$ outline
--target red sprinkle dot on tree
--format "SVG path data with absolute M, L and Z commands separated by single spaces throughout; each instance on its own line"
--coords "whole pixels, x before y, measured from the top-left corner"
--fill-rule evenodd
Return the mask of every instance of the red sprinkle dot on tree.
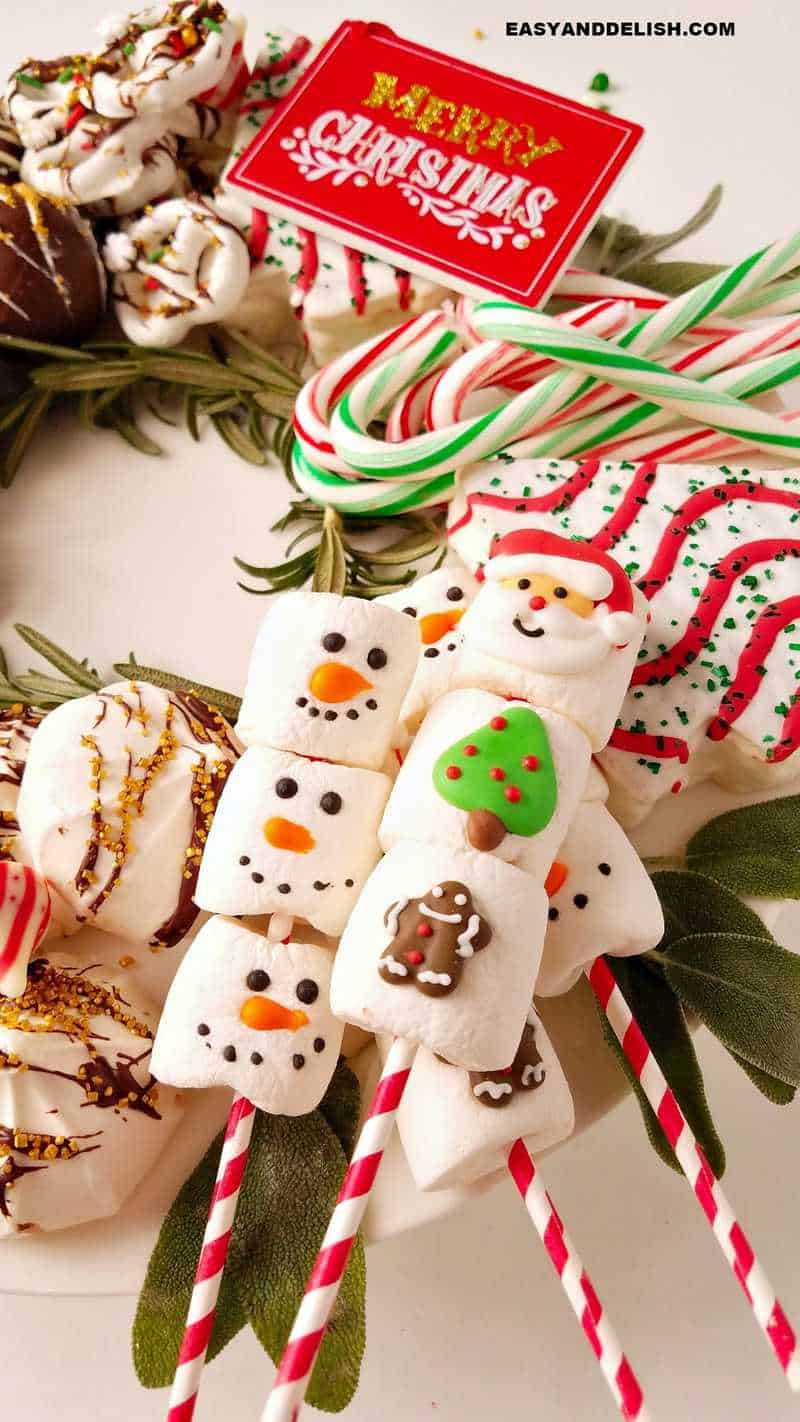
M 519 788 L 513 785 L 508 785 L 505 790 L 504 793 L 507 800 L 512 803 L 516 803 L 520 801 L 521 795 Z
M 459 767 L 451 764 L 446 769 L 445 773 L 447 778 L 451 780 L 456 780 L 460 778 L 462 773 Z
M 496 781 L 502 781 L 506 779 L 506 773 L 501 767 L 493 767 L 490 771 L 490 777 Z
M 431 925 L 423 922 L 419 924 L 416 930 L 417 935 L 421 937 L 427 938 L 432 936 L 433 930 Z
M 539 766 L 539 760 L 537 756 L 533 755 L 527 755 L 523 758 L 522 765 L 523 769 L 532 772 L 538 770 Z
M 501 716 L 496 716 L 490 721 L 490 725 L 493 730 L 500 731 L 506 729 L 508 723 L 505 717 Z
M 463 755 L 471 757 L 476 755 L 480 752 L 478 746 L 473 743 L 469 743 L 463 747 Z

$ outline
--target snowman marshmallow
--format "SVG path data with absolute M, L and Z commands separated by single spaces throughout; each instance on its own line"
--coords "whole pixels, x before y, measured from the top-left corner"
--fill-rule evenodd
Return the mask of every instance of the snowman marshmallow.
M 645 630 L 646 603 L 617 562 L 590 545 L 538 530 L 521 528 L 496 541 L 483 571 L 483 586 L 461 625 L 464 641 L 454 679 L 457 686 L 483 686 L 500 693 L 517 696 L 570 717 L 581 727 L 596 751 L 604 746 L 615 724 Z
M 335 960 L 331 992 L 332 1010 L 346 1021 L 376 1033 L 387 1033 L 421 1043 L 447 1060 L 473 1070 L 505 1068 L 518 1046 L 539 963 L 546 919 L 546 899 L 542 886 L 532 877 L 494 857 L 445 845 L 402 842 L 393 847 L 372 873 L 350 917 Z
M 417 1188 L 431 1191 L 504 1176 L 508 1149 L 520 1137 L 538 1160 L 542 1151 L 569 1137 L 575 1124 L 572 1095 L 555 1051 L 534 1008 L 530 1009 L 512 1062 L 498 1071 L 465 1072 L 425 1050 L 418 1051 L 398 1113 L 398 1130 Z
M 632 843 L 599 798 L 581 803 L 545 883 L 549 897 L 548 926 L 535 992 L 545 998 L 567 992 L 599 953 L 623 957 L 643 953 L 657 946 L 663 936 L 664 922 L 660 902 L 654 885 Z
M 419 636 L 412 620 L 397 611 L 363 599 L 306 591 L 286 592 L 268 611 L 255 643 L 237 728 L 238 734 L 247 746 L 266 746 L 374 770 L 381 768 L 389 751 L 402 705 L 416 669 Z
M 407 839 L 459 846 L 496 855 L 544 881 L 583 792 L 589 766 L 589 744 L 580 730 L 565 717 L 477 689 L 462 689 L 443 696 L 428 713 L 400 769 L 380 827 L 380 844 L 386 850 Z
M 216 916 L 203 926 L 181 964 L 166 1001 L 153 1051 L 152 1068 L 159 1080 L 178 1087 L 229 1086 L 268 1113 L 295 1116 L 314 1110 L 324 1095 L 338 1060 L 344 1028 L 328 1007 L 332 956 L 318 945 L 296 941 L 273 942 L 237 922 Z
M 389 778 L 377 772 L 298 757 L 290 752 L 251 747 L 238 762 L 223 793 L 203 855 L 195 898 L 201 908 L 223 914 L 259 914 L 280 912 L 305 919 L 323 933 L 340 934 L 365 881 L 378 858 L 377 830 L 390 788 Z
M 432 704 L 450 689 L 456 656 L 461 646 L 461 620 L 477 592 L 478 583 L 466 569 L 447 566 L 420 577 L 409 586 L 377 600 L 415 620 L 420 642 L 418 665 L 412 683 L 401 710 L 401 718 L 412 732 Z

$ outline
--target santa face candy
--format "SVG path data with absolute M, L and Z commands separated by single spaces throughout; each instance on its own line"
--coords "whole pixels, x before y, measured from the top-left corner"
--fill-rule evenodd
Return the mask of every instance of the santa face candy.
M 51 917 L 50 894 L 46 883 L 30 867 L 8 861 L 0 862 L 0 994 L 13 997 L 23 993 L 27 982 L 28 963 L 35 954 L 46 933 Z
M 335 961 L 330 1003 L 336 1015 L 369 1031 L 388 1033 L 421 1043 L 448 1060 L 473 1069 L 506 1067 L 518 1046 L 539 963 L 546 916 L 544 889 L 530 876 L 489 855 L 439 845 L 404 842 L 393 847 L 372 873 L 346 926 Z
M 141 345 L 172 346 L 182 341 L 194 326 L 222 320 L 235 310 L 248 285 L 250 266 L 246 243 L 238 231 L 217 214 L 209 201 L 177 198 L 161 203 L 107 238 L 103 254 L 105 265 L 113 275 L 113 301 L 115 313 L 128 339 Z
M 170 947 L 187 933 L 197 913 L 193 898 L 199 862 L 220 793 L 237 754 L 237 746 L 221 715 L 193 696 L 167 692 L 144 683 L 120 683 L 63 705 L 48 715 L 33 737 L 18 806 L 20 829 L 35 868 L 50 882 L 56 914 L 68 930 L 84 922 L 135 941 Z
M 520 697 L 570 717 L 583 729 L 595 751 L 605 744 L 613 728 L 643 636 L 645 622 L 644 605 L 620 566 L 602 552 L 550 533 L 520 528 L 493 544 L 490 559 L 483 569 L 485 582 L 462 624 L 464 642 L 456 670 L 456 684 L 475 685 Z
M 307 759 L 285 752 L 254 748 L 245 752 L 229 779 L 204 851 L 195 898 L 201 908 L 226 914 L 257 914 L 280 912 L 303 918 L 324 933 L 339 934 L 378 855 L 377 830 L 391 785 L 387 777 L 376 772 Z
M 589 742 L 571 721 L 549 711 L 510 701 L 486 691 L 463 689 L 442 697 L 428 713 L 401 767 L 380 828 L 380 845 L 386 850 L 408 838 L 475 849 L 509 861 L 543 881 L 583 793 L 589 766 Z
M 299 590 L 283 595 L 268 611 L 255 643 L 236 731 L 247 746 L 267 746 L 375 770 L 380 769 L 389 751 L 401 706 L 416 669 L 419 636 L 412 620 L 393 610 L 365 600 Z
M 295 1116 L 313 1110 L 324 1095 L 337 1062 L 344 1026 L 333 1017 L 328 1003 L 332 956 L 321 947 L 301 942 L 275 943 L 226 918 L 214 918 L 202 928 L 179 968 L 164 1009 L 153 1057 L 157 1077 L 179 1087 L 229 1086 L 268 1113 Z
M 534 1156 L 570 1136 L 574 1125 L 574 1109 L 569 1087 L 555 1052 L 534 1009 L 529 1010 L 519 1043 L 511 1063 L 497 1072 L 466 1072 L 443 1061 L 425 1049 L 418 1052 L 398 1114 L 398 1130 L 416 1185 L 422 1190 L 434 1190 L 468 1184 L 505 1172 L 508 1149 L 520 1137 Z
M 402 708 L 401 719 L 413 730 L 430 706 L 450 688 L 456 656 L 461 645 L 460 623 L 477 590 L 477 582 L 467 570 L 446 567 L 424 575 L 408 587 L 378 600 L 414 619 L 418 630 L 420 645 L 418 666 Z
M 172 1091 L 156 1086 L 149 1066 L 156 1016 L 151 1006 L 113 983 L 87 953 L 53 954 L 30 965 L 26 990 L 19 998 L 0 997 L 0 1236 L 24 1231 L 61 1229 L 113 1214 L 161 1156 L 181 1114 Z
M 581 803 L 549 874 L 546 885 L 549 895 L 548 928 L 535 992 L 541 996 L 554 996 L 568 991 L 598 954 L 628 956 L 642 953 L 657 946 L 664 933 L 664 919 L 655 887 L 633 845 L 600 800 Z
M 87 336 L 97 324 L 105 308 L 105 277 L 91 228 L 67 202 L 45 199 L 23 182 L 10 186 L 0 183 L 0 333 L 34 339 L 66 343 Z
M 798 777 L 796 614 L 794 602 L 798 584 L 800 485 L 795 470 L 738 471 L 700 466 L 645 463 L 635 466 L 590 459 L 582 463 L 523 460 L 477 465 L 464 476 L 452 513 L 450 535 L 459 553 L 473 566 L 487 557 L 493 539 L 521 526 L 556 532 L 609 552 L 635 581 L 648 603 L 649 619 L 645 637 L 609 748 L 600 759 L 612 785 L 614 809 L 629 823 L 640 820 L 658 800 L 710 775 L 730 790 L 747 792 L 788 782 Z

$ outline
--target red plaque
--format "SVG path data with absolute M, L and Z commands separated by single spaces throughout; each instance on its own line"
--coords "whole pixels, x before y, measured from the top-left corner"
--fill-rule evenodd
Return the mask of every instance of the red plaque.
M 382 24 L 345 20 L 235 166 L 227 181 L 260 208 L 468 294 L 491 292 L 532 305 L 542 304 L 643 134 L 639 126 L 404 40 Z

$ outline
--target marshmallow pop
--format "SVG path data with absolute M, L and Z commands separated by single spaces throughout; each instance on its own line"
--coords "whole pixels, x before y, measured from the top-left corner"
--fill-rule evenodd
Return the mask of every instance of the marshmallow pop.
M 418 578 L 408 587 L 378 599 L 385 605 L 396 609 L 415 621 L 419 637 L 419 660 L 412 684 L 401 709 L 401 718 L 411 730 L 415 730 L 424 715 L 437 699 L 450 689 L 455 660 L 461 646 L 460 623 L 479 586 L 467 569 L 448 565 Z

